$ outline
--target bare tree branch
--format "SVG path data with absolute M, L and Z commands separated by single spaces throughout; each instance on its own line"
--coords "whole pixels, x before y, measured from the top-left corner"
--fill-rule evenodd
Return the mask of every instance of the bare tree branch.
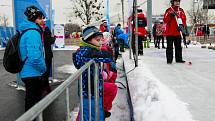
M 73 7 L 75 11 L 74 10 L 76 17 L 80 18 L 82 22 L 86 25 L 90 24 L 90 23 L 98 18 L 102 18 L 102 14 L 103 16 L 101 9 L 102 11 L 102 6 L 100 2 L 101 1 L 95 0 L 72 0 L 74 4 L 74 7 Z M 102 0 L 101 2 L 103 2 Z

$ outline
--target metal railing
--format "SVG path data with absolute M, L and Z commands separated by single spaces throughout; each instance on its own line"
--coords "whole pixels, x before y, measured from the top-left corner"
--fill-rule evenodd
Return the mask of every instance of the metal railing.
M 65 91 L 66 91 L 66 109 L 67 107 L 66 114 L 67 114 L 66 117 L 67 121 L 71 121 L 70 113 L 69 100 L 69 88 L 74 81 L 78 79 L 80 80 L 79 82 L 80 86 L 79 90 L 80 96 L 80 121 L 83 121 L 83 97 L 82 92 L 83 94 L 82 83 L 82 73 L 86 70 L 88 69 L 88 90 L 89 108 L 89 121 L 91 121 L 92 117 L 91 116 L 91 107 L 92 109 L 91 102 L 91 91 L 90 66 L 94 64 L 95 71 L 94 72 L 94 90 L 95 108 L 95 121 L 99 121 L 99 102 L 98 83 L 98 64 L 94 62 L 96 61 L 91 60 L 72 75 L 67 79 L 60 85 L 48 95 L 26 112 L 20 117 L 15 121 L 31 121 L 35 119 L 38 121 L 43 121 L 43 117 L 42 115 L 44 110 Z

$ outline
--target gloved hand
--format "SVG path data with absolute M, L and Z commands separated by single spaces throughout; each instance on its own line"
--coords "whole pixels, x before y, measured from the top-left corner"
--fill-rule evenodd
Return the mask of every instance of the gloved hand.
M 186 32 L 186 31 L 183 25 L 181 24 L 180 24 L 177 29 L 177 30 L 182 32 L 184 35 Z
M 176 16 L 178 14 L 174 11 L 170 13 L 170 17 L 172 17 L 172 18 Z

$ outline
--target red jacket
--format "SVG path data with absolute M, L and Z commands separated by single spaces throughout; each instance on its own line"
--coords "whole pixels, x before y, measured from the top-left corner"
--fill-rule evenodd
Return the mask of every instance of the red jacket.
M 107 32 L 108 31 L 106 26 L 105 26 L 101 24 L 100 27 L 100 32 Z
M 175 8 L 171 7 L 167 9 L 164 15 L 164 20 L 163 18 L 165 25 L 166 23 L 166 33 L 165 31 L 166 36 L 180 36 L 180 32 L 176 29 L 178 28 L 177 22 L 175 17 L 171 17 L 170 14 L 171 12 L 172 14 L 173 10 L 177 13 L 177 18 L 181 18 L 184 26 L 186 26 L 186 16 L 183 9 L 182 8 L 174 7 Z
M 147 26 L 147 21 L 145 15 L 142 13 L 138 13 L 138 35 L 141 36 L 146 36 L 147 34 L 145 27 Z
M 142 13 L 138 13 L 138 36 L 146 36 L 147 34 L 147 32 L 145 28 L 147 25 L 147 20 L 144 14 Z M 130 24 L 130 21 L 132 21 L 133 17 L 134 16 L 130 16 L 128 20 Z M 131 24 L 132 28 L 134 31 L 135 33 L 135 24 Z M 133 23 L 135 23 L 134 21 Z

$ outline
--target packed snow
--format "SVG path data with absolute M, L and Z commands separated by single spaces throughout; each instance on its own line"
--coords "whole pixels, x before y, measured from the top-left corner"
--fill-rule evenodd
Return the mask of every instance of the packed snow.
M 188 110 L 187 107 L 188 104 L 181 101 L 173 91 L 163 84 L 154 76 L 152 72 L 144 62 L 144 60 L 140 58 L 139 62 L 139 66 L 132 71 L 130 73 L 129 71 L 133 69 L 134 67 L 134 61 L 131 59 L 129 59 L 129 53 L 127 50 L 123 55 L 123 59 L 127 61 L 125 62 L 124 62 L 126 72 L 129 72 L 127 75 L 128 79 L 129 85 L 132 101 L 134 108 L 134 116 L 136 121 L 193 121 L 192 116 Z

